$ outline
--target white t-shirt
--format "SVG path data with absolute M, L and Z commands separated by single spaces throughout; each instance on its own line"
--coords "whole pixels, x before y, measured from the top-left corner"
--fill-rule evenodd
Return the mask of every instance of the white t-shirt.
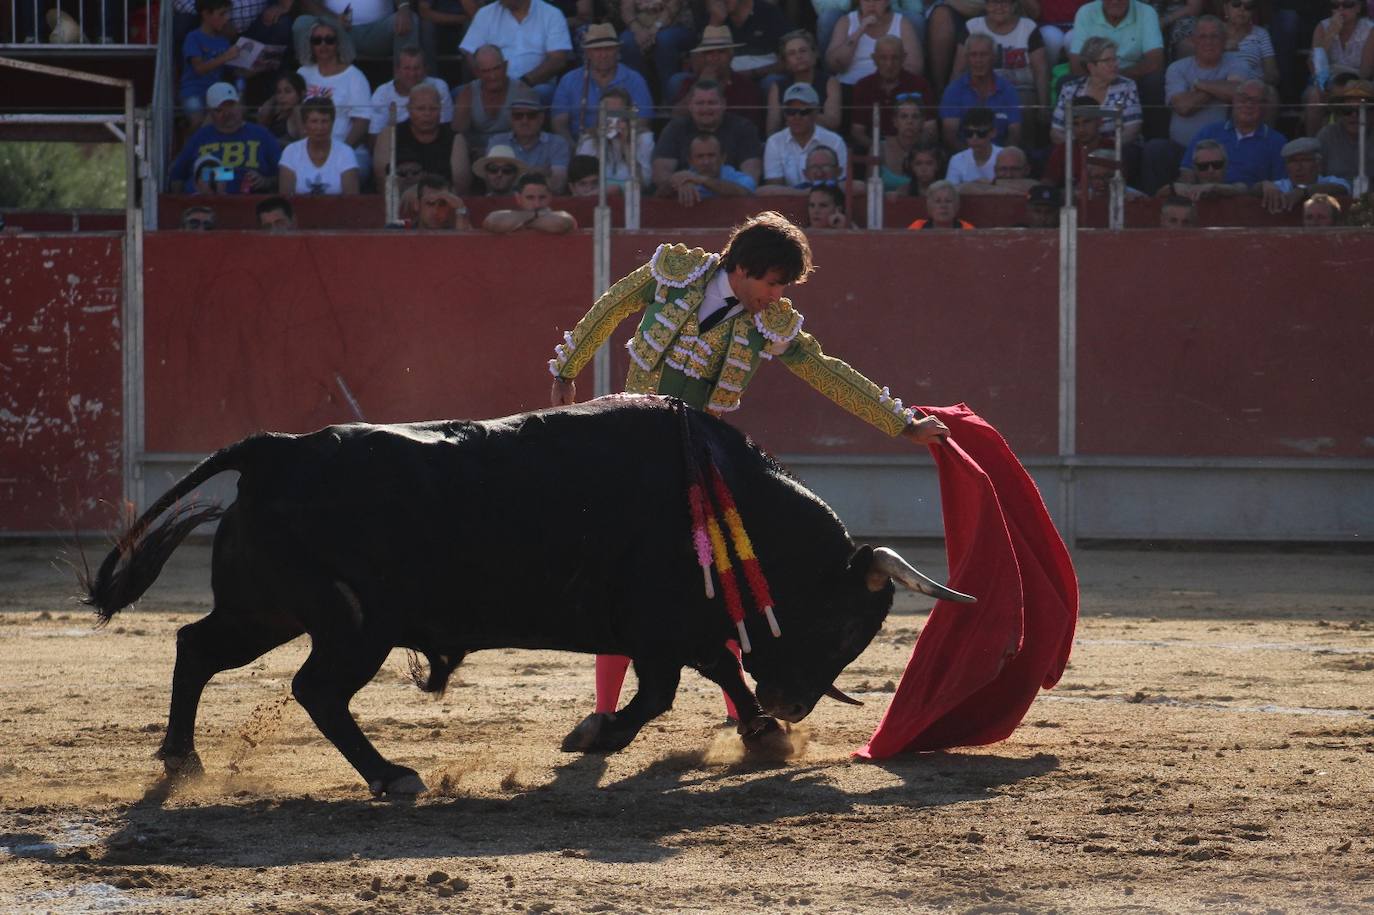
M 980 166 L 975 163 L 973 149 L 965 149 L 951 157 L 946 174 L 946 180 L 955 185 L 980 180 L 991 182 L 996 178 L 995 164 L 996 159 L 1002 148 L 993 143 L 988 159 Z
M 460 45 L 460 50 L 470 55 L 483 45 L 490 44 L 500 48 L 508 63 L 508 77 L 518 79 L 537 67 L 547 53 L 561 50 L 570 51 L 572 46 L 565 16 L 555 7 L 541 0 L 532 0 L 524 22 L 517 21 L 513 14 L 500 2 L 494 2 L 480 8 L 476 14 Z
M 296 176 L 296 195 L 337 195 L 342 193 L 342 177 L 344 172 L 350 169 L 357 170 L 359 165 L 353 149 L 339 141 L 332 142 L 329 155 L 324 164 L 317 167 L 311 160 L 307 148 L 307 139 L 290 143 L 281 154 L 278 166 L 289 168 Z
M 847 157 L 847 145 L 838 134 L 817 125 L 810 139 L 804 147 L 798 143 L 787 127 L 771 135 L 767 140 L 764 153 L 764 178 L 769 181 L 781 179 L 783 184 L 789 187 L 795 187 L 806 181 L 804 172 L 806 156 L 818 146 L 826 146 L 837 154 L 839 172 L 844 173 Z
M 389 105 L 394 101 L 397 106 L 396 124 L 408 121 L 409 115 L 407 108 L 408 97 L 402 97 L 396 91 L 392 80 L 380 86 L 371 96 L 369 114 L 369 133 L 373 135 L 380 134 L 385 127 L 388 119 Z M 443 80 L 436 77 L 427 77 L 424 82 L 434 87 L 439 93 L 441 108 L 441 124 L 451 123 L 453 112 L 452 96 L 448 84 Z
M 352 11 L 352 23 L 356 26 L 364 25 L 384 18 L 394 12 L 394 6 L 386 0 L 324 0 L 324 5 L 333 13 L 341 17 L 351 5 Z
M 331 99 L 335 105 L 336 115 L 331 134 L 342 141 L 346 137 L 351 126 L 350 119 L 354 117 L 367 118 L 372 91 L 366 77 L 354 66 L 349 66 L 339 73 L 332 76 L 322 76 L 314 64 L 300 67 L 297 72 L 307 84 L 306 99 L 323 96 Z

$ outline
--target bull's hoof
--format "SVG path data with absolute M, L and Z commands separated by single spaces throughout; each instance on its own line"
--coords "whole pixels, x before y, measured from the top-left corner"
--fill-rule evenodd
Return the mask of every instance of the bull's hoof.
M 609 731 L 609 727 L 614 721 L 614 715 L 609 713 L 593 713 L 581 721 L 562 741 L 561 748 L 562 752 L 585 752 L 606 751 L 610 749 L 603 742 Z
M 204 775 L 204 767 L 198 754 L 193 750 L 185 754 L 174 754 L 160 749 L 154 756 L 163 762 L 165 777 L 170 780 L 186 780 L 198 778 Z
M 762 759 L 786 759 L 791 753 L 793 748 L 789 733 L 775 719 L 765 716 L 760 716 L 740 726 L 739 731 L 747 753 L 751 758 Z
M 416 772 L 408 771 L 388 781 L 377 779 L 369 783 L 369 789 L 374 797 L 396 797 L 403 798 L 412 797 L 426 791 L 427 787 Z

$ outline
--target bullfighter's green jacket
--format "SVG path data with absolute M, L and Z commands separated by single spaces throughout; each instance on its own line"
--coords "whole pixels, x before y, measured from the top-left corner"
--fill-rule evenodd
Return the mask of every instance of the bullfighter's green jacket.
M 777 356 L 790 370 L 835 403 L 888 434 L 897 436 L 914 417 L 911 410 L 841 360 L 825 355 L 817 339 L 802 330 L 803 318 L 785 297 L 754 316 L 744 311 L 700 333 L 697 313 L 708 285 L 720 266 L 719 256 L 696 247 L 661 244 L 649 262 L 613 285 L 557 347 L 548 367 L 555 377 L 572 381 L 624 318 L 643 309 L 645 315 L 627 345 L 631 363 L 625 385 L 626 392 L 670 395 L 718 415 L 737 410 L 744 390 L 762 362 Z

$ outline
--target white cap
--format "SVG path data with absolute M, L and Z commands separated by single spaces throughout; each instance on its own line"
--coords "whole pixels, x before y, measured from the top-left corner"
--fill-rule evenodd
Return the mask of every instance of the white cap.
M 237 90 L 232 84 L 225 82 L 217 82 L 206 91 L 206 104 L 209 109 L 213 110 L 230 101 L 239 101 L 239 94 Z

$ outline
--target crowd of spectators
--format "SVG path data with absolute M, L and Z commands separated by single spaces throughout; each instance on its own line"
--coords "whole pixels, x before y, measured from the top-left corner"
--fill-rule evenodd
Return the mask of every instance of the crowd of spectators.
M 411 224 L 464 227 L 463 195 L 488 195 L 511 204 L 484 221 L 491 231 L 566 231 L 577 223 L 551 199 L 607 192 L 639 182 L 644 192 L 689 207 L 715 196 L 796 195 L 813 227 L 847 227 L 845 183 L 877 172 L 888 195 L 925 197 L 929 216 L 913 228 L 973 228 L 958 217 L 960 197 L 1003 193 L 1026 199 L 1027 225 L 1050 225 L 1069 170 L 1088 198 L 1103 197 L 1113 177 L 1122 176 L 1129 196 L 1166 199 L 1164 225 L 1195 225 L 1197 200 L 1252 195 L 1271 213 L 1303 210 L 1307 222 L 1337 221 L 1359 175 L 1374 170 L 1374 132 L 1365 137 L 1365 163 L 1359 163 L 1361 104 L 1374 99 L 1373 0 L 785 0 L 176 0 L 184 143 L 170 173 L 174 190 L 203 194 L 349 194 L 381 192 L 394 175 Z M 272 210 L 274 225 L 292 222 L 288 206 Z

